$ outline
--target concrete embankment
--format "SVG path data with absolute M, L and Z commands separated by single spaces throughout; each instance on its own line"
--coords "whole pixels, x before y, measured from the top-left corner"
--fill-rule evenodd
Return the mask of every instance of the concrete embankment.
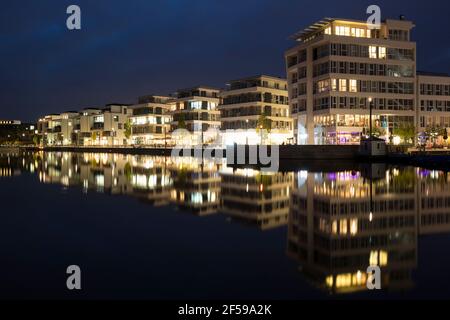
M 354 159 L 358 158 L 358 154 L 359 146 L 357 145 L 287 145 L 283 146 L 280 146 L 280 159 L 298 160 L 305 159 L 314 160 L 319 159 L 323 160 L 344 159 Z
M 293 160 L 299 160 L 304 159 L 313 160 L 320 159 L 324 160 L 339 159 L 354 159 L 358 157 L 358 150 L 359 146 L 353 145 L 325 145 L 321 146 L 309 145 L 283 145 L 279 147 L 279 155 L 280 159 Z M 46 147 L 42 149 L 30 147 L 23 148 L 30 151 L 41 150 L 51 152 L 89 152 L 112 153 L 128 154 L 147 155 L 171 155 L 172 149 L 168 148 L 144 148 L 122 147 Z M 191 148 L 190 152 L 193 157 L 195 150 Z M 226 150 L 222 153 L 226 156 Z M 270 145 L 267 149 L 271 150 Z

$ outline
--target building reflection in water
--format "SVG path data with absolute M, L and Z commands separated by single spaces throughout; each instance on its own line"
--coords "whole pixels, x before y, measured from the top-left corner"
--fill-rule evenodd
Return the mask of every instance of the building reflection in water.
M 255 225 L 264 230 L 280 226 L 287 224 L 289 212 L 289 198 L 293 183 L 293 173 L 271 173 L 263 174 L 259 171 L 250 168 L 244 169 L 235 169 L 225 166 L 221 172 L 221 211 L 236 220 L 243 221 Z
M 299 268 L 304 277 L 316 287 L 334 294 L 366 290 L 366 270 L 369 265 L 379 265 L 382 271 L 382 287 L 390 290 L 407 289 L 413 286 L 412 273 L 417 266 L 418 236 L 450 231 L 450 180 L 446 172 L 407 167 L 394 167 L 381 164 L 364 165 L 352 171 L 328 172 L 311 172 L 305 171 L 264 174 L 255 169 L 232 168 L 203 159 L 90 153 L 12 153 L 0 155 L 0 176 L 11 176 L 26 172 L 36 173 L 41 182 L 59 184 L 65 187 L 78 186 L 86 193 L 95 192 L 133 196 L 154 206 L 173 205 L 181 211 L 190 212 L 199 216 L 221 213 L 227 216 L 233 221 L 244 222 L 263 230 L 287 225 L 287 255 L 299 264 Z

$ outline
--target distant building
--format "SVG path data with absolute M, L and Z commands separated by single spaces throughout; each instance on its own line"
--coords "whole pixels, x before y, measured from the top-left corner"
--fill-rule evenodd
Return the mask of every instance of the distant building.
M 19 120 L 6 120 L 0 119 L 0 144 L 33 144 L 34 137 L 36 133 L 36 125 L 29 123 L 23 123 Z
M 290 115 L 288 98 L 287 83 L 285 79 L 263 75 L 236 80 L 229 82 L 225 91 L 221 92 L 222 103 L 219 107 L 221 114 L 221 129 L 225 136 L 225 142 L 228 146 L 234 143 L 241 144 L 278 144 L 287 143 L 293 139 L 293 123 Z M 261 128 L 268 131 L 266 139 L 260 132 Z
M 149 96 L 140 97 L 138 104 L 130 106 L 132 113 L 130 117 L 132 128 L 132 143 L 139 145 L 155 145 L 164 146 L 170 140 L 170 127 L 172 119 L 170 112 L 170 104 L 168 103 L 171 98 L 164 96 L 158 96 L 153 95 Z
M 0 126 L 11 125 L 20 125 L 21 123 L 21 121 L 19 120 L 4 120 L 0 119 Z
M 42 145 L 47 146 L 68 146 L 72 145 L 87 146 L 117 146 L 129 144 L 126 135 L 126 123 L 128 122 L 131 111 L 127 105 L 109 104 L 104 109 L 92 108 L 86 108 L 80 112 L 74 111 L 70 111 L 59 114 L 53 114 L 45 116 L 38 121 L 38 132 L 41 136 Z

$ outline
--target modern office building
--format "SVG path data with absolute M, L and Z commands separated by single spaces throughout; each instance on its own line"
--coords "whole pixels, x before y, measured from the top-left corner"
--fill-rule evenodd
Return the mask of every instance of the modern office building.
M 186 144 L 196 145 L 202 144 L 207 144 L 215 140 L 221 124 L 220 119 L 220 113 L 218 106 L 220 101 L 219 96 L 220 89 L 203 86 L 196 87 L 177 91 L 176 96 L 171 102 L 171 113 L 173 117 L 171 128 L 173 131 L 177 129 L 183 129 L 188 130 L 191 134 Z M 178 135 L 173 135 L 174 140 L 182 138 Z M 182 139 L 187 139 L 184 135 Z
M 324 18 L 292 36 L 299 44 L 285 52 L 290 104 L 294 125 L 295 136 L 298 144 L 346 144 L 359 143 L 361 136 L 368 134 L 369 122 L 369 107 L 373 108 L 373 128 L 383 137 L 387 139 L 393 134 L 394 128 L 417 124 L 416 101 L 416 43 L 410 40 L 411 31 L 414 25 L 410 20 L 385 20 L 379 29 L 370 30 L 366 22 L 344 19 Z
M 130 106 L 132 110 L 132 114 L 130 118 L 132 126 L 132 143 L 138 145 L 165 146 L 170 140 L 170 127 L 172 119 L 170 112 L 170 104 L 168 103 L 171 97 L 150 95 L 141 97 L 140 96 L 138 104 Z
M 432 129 L 436 135 L 436 144 L 442 144 L 450 142 L 448 138 L 450 135 L 450 76 L 446 74 L 433 73 L 427 72 L 417 72 L 417 104 L 418 122 L 417 126 L 419 134 L 426 132 Z M 445 130 L 448 134 L 445 136 Z M 427 134 L 433 133 L 432 131 Z
M 230 81 L 227 85 L 227 89 L 221 93 L 222 102 L 219 107 L 221 114 L 221 129 L 225 138 L 225 145 L 240 144 L 279 144 L 291 142 L 293 138 L 293 124 L 289 109 L 287 86 L 286 80 L 281 78 L 263 75 Z

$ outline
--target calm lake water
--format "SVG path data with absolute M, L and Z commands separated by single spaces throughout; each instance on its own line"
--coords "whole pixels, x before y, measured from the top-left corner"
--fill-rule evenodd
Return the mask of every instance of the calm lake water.
M 300 163 L 292 170 L 265 175 L 254 169 L 233 168 L 193 158 L 175 158 L 89 153 L 28 153 L 0 153 L 1 220 L 0 225 L 0 298 L 39 299 L 56 298 L 121 299 L 218 299 L 427 298 L 450 298 L 450 176 L 444 172 L 411 167 L 401 167 L 382 164 L 362 164 L 340 170 L 323 168 L 317 170 Z M 66 267 L 75 264 L 82 269 L 82 291 L 74 292 L 66 290 Z M 367 290 L 365 269 L 374 264 L 381 266 L 382 290 Z

